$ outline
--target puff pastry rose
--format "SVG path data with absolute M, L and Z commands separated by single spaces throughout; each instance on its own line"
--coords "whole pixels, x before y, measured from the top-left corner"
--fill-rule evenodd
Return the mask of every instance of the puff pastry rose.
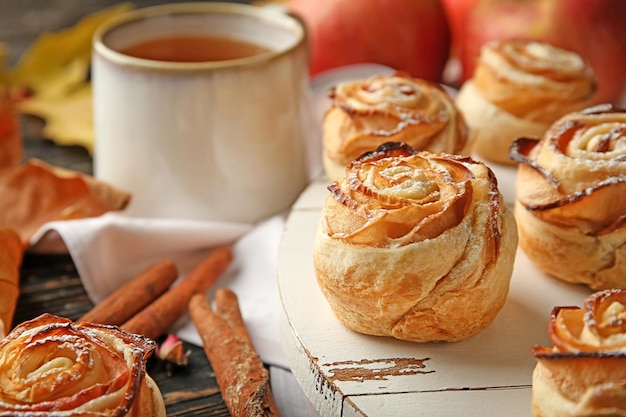
M 164 403 L 158 387 L 145 371 L 145 361 L 155 348 L 154 342 L 141 336 L 128 333 L 112 326 L 82 323 L 78 324 L 47 313 L 32 320 L 18 325 L 0 342 L 0 416 L 48 416 L 63 417 L 140 416 L 144 417 L 165 416 Z
M 346 326 L 358 332 L 420 342 L 462 340 L 478 333 L 493 321 L 507 297 L 517 244 L 517 233 L 513 215 L 504 205 L 493 173 L 483 164 L 466 157 L 415 151 L 403 143 L 387 143 L 353 161 L 341 182 L 333 182 L 321 213 L 321 221 L 315 238 L 314 267 L 319 285 L 338 319 Z
M 542 139 L 518 139 L 511 150 L 511 157 L 519 162 L 516 183 L 515 213 L 519 227 L 520 246 L 534 264 L 547 273 L 568 282 L 585 284 L 594 289 L 626 288 L 626 112 L 607 105 L 600 105 L 567 115 L 555 123 Z
M 366 79 L 339 83 L 331 92 L 332 105 L 325 114 L 323 121 L 323 161 L 326 174 L 332 180 L 339 180 L 344 176 L 346 168 L 352 160 L 364 153 L 375 149 L 383 143 L 391 141 L 403 141 L 418 150 L 426 150 L 436 153 L 443 152 L 457 154 L 466 152 L 469 134 L 466 123 L 450 95 L 438 84 L 415 78 L 403 73 L 397 72 L 392 75 L 376 75 Z
M 596 82 L 592 70 L 579 55 L 542 42 L 519 40 L 492 41 L 483 46 L 473 78 L 463 84 L 455 101 L 470 127 L 474 152 L 483 159 L 503 164 L 513 164 L 509 157 L 509 149 L 513 141 L 520 137 L 541 137 L 556 119 L 566 114 L 589 106 L 596 89 Z
M 585 300 L 583 307 L 556 307 L 550 316 L 549 335 L 554 347 L 533 346 L 532 352 L 537 361 L 532 380 L 532 410 L 536 417 L 626 416 L 626 291 L 618 289 L 595 292 Z

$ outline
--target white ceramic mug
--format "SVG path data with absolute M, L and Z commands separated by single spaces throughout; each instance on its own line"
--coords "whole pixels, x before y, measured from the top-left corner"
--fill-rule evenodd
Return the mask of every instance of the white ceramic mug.
M 102 25 L 95 34 L 92 62 L 95 134 L 94 176 L 131 193 L 132 199 L 127 211 L 130 216 L 245 222 L 256 222 L 289 208 L 308 183 L 306 143 L 311 121 L 308 72 L 308 50 L 304 28 L 300 21 L 277 10 L 247 5 L 209 2 L 173 4 L 134 10 Z M 172 37 L 233 38 L 262 47 L 264 51 L 233 59 L 192 62 L 181 62 L 130 56 L 128 48 L 146 41 Z

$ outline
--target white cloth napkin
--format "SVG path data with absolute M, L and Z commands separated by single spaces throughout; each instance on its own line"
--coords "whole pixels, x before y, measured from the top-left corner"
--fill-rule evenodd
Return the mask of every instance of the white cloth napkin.
M 218 287 L 229 287 L 237 294 L 243 317 L 256 349 L 264 363 L 270 365 L 270 380 L 279 412 L 286 417 L 319 417 L 291 373 L 280 343 L 278 324 L 281 305 L 276 278 L 277 256 L 285 218 L 279 214 L 255 226 L 244 224 L 162 220 L 130 218 L 118 213 L 110 213 L 98 218 L 48 223 L 32 238 L 33 250 L 49 252 L 69 251 L 88 294 L 94 302 L 98 302 L 152 263 L 165 258 L 173 260 L 177 265 L 182 278 L 215 246 L 236 242 L 233 247 L 233 263 L 209 293 L 209 297 Z M 202 342 L 190 318 L 186 315 L 174 325 L 172 331 L 185 341 L 201 346 Z
M 233 263 L 210 291 L 209 296 L 219 287 L 229 287 L 237 294 L 243 316 L 257 350 L 264 362 L 289 369 L 280 346 L 278 327 L 278 318 L 280 303 L 275 275 L 278 247 L 284 222 L 284 216 L 275 216 L 258 225 L 191 221 L 129 218 L 119 213 L 108 213 L 101 217 L 48 223 L 33 236 L 33 250 L 40 250 L 44 241 L 49 252 L 51 238 L 59 237 L 71 255 L 89 298 L 96 304 L 150 265 L 162 259 L 170 259 L 176 263 L 181 277 L 185 275 L 217 246 L 236 242 L 233 247 Z M 178 321 L 171 330 L 184 340 L 201 346 L 201 340 L 189 318 L 185 316 Z
M 117 213 L 110 213 L 98 218 L 48 223 L 32 237 L 33 250 L 49 252 L 69 251 L 91 301 L 98 302 L 155 261 L 166 258 L 175 261 L 182 278 L 208 254 L 213 247 L 237 241 L 233 247 L 233 262 L 209 293 L 209 297 L 219 287 L 230 287 L 238 296 L 241 312 L 256 349 L 264 363 L 269 365 L 272 390 L 281 415 L 288 417 L 319 417 L 290 371 L 289 364 L 282 350 L 278 326 L 279 316 L 282 312 L 276 277 L 277 257 L 285 216 L 277 215 L 255 226 L 244 224 L 162 220 L 129 218 Z M 189 316 L 185 315 L 170 329 L 183 340 L 201 347 L 202 342 Z

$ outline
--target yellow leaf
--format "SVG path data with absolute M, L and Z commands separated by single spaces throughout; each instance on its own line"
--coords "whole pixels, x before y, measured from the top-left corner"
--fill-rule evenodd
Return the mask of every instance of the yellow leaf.
M 87 84 L 65 97 L 57 98 L 43 98 L 33 97 L 18 104 L 18 110 L 23 113 L 38 116 L 45 120 L 43 131 L 43 136 L 61 145 L 77 145 L 85 147 L 89 153 L 93 153 L 94 138 L 92 104 L 92 96 L 91 85 Z
M 49 98 L 66 94 L 86 83 L 89 65 L 91 57 L 92 37 L 96 29 L 105 21 L 120 13 L 124 12 L 132 8 L 132 3 L 121 3 L 87 16 L 80 20 L 75 26 L 55 32 L 45 33 L 39 36 L 35 41 L 22 55 L 15 67 L 10 70 L 8 75 L 10 84 L 15 87 L 27 87 L 37 95 Z
M 2 63 L 3 51 L 0 43 L 0 82 L 4 76 L 12 88 L 30 90 L 33 94 L 18 103 L 18 111 L 40 117 L 46 121 L 42 135 L 60 145 L 81 145 L 92 154 L 94 142 L 91 87 L 88 77 L 90 66 L 93 34 L 100 25 L 111 18 L 133 8 L 132 4 L 125 2 L 94 13 L 83 18 L 75 26 L 55 32 L 41 34 L 35 41 L 22 55 L 14 68 L 4 71 Z

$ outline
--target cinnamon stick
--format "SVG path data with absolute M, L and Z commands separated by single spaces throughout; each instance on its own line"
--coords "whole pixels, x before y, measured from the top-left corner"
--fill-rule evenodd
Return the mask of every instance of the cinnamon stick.
M 215 295 L 216 311 L 212 310 L 207 298 L 204 294 L 198 294 L 193 296 L 189 303 L 189 310 L 192 320 L 202 339 L 204 350 L 213 368 L 225 402 L 232 416 L 237 417 L 266 416 L 280 416 L 270 388 L 269 374 L 255 350 L 240 312 L 238 301 L 236 296 L 230 289 L 222 288 L 217 290 Z
M 195 293 L 204 293 L 220 278 L 232 261 L 232 253 L 230 247 L 222 247 L 215 249 L 178 284 L 170 289 L 122 325 L 121 328 L 132 333 L 141 334 L 152 339 L 156 339 L 170 327 L 187 311 L 189 301 Z
M 237 295 L 232 290 L 226 289 L 218 289 L 215 293 L 215 310 L 216 314 L 226 321 L 233 330 L 237 336 L 242 338 L 248 345 L 253 346 L 253 343 L 243 320 L 239 306 Z
M 111 294 L 79 319 L 78 322 L 87 322 L 114 325 L 118 326 L 124 323 L 164 293 L 178 277 L 178 271 L 176 265 L 170 260 L 162 260 L 150 266 Z

